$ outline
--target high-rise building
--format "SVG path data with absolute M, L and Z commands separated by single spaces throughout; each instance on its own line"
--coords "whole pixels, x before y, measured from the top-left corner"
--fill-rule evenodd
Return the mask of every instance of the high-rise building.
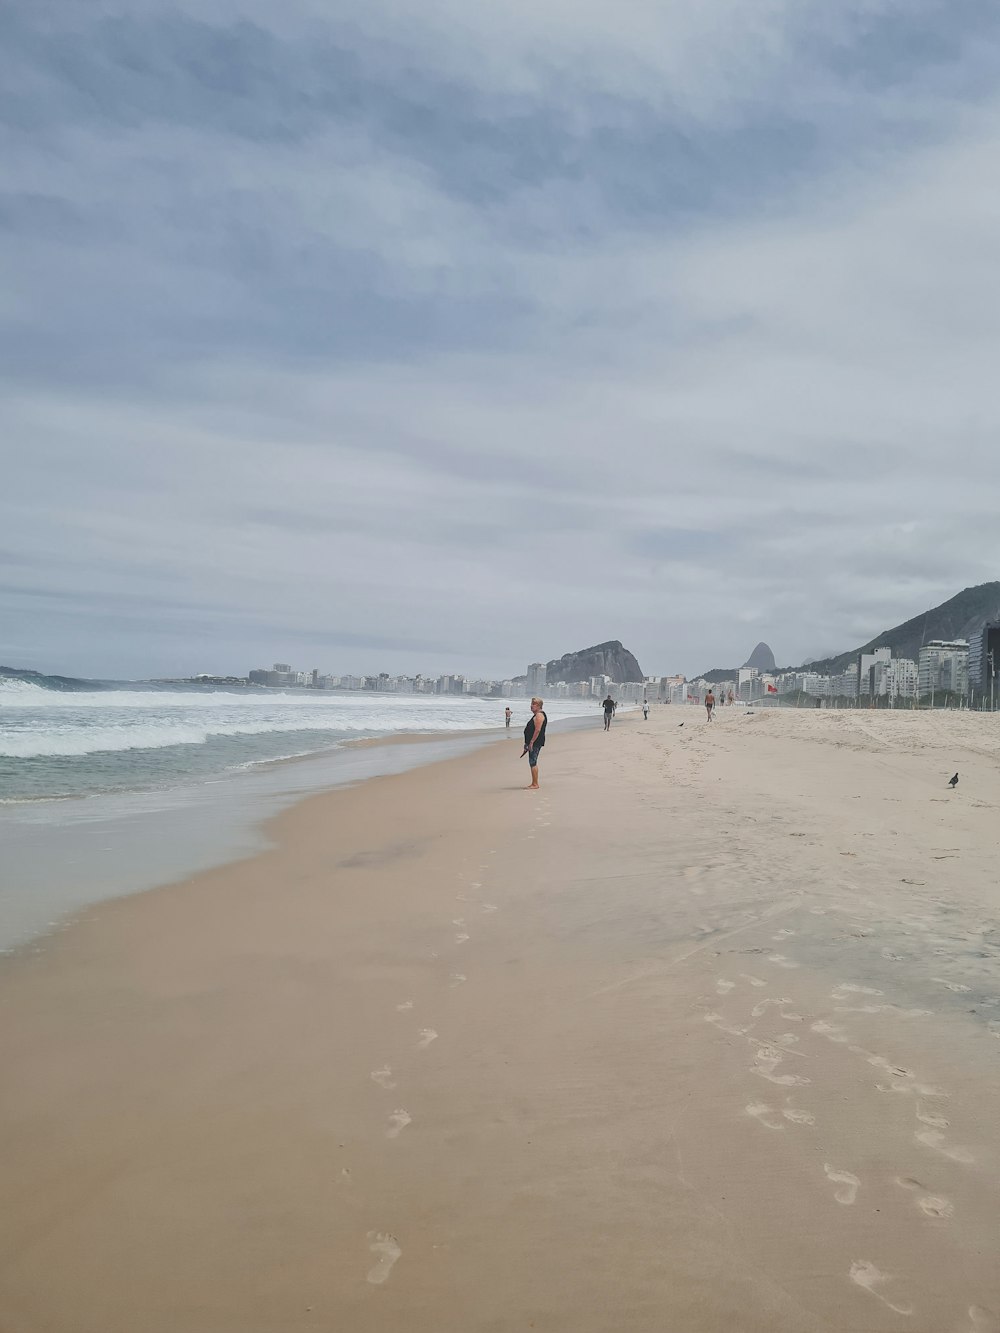
M 884 646 L 875 648 L 873 652 L 863 652 L 858 655 L 857 664 L 858 669 L 857 692 L 858 697 L 871 695 L 872 689 L 872 671 L 877 663 L 888 663 L 891 659 L 891 647 Z
M 910 659 L 898 658 L 886 661 L 882 660 L 875 663 L 871 670 L 871 694 L 877 697 L 900 698 L 912 699 L 918 695 L 918 664 Z
M 760 696 L 761 691 L 759 683 L 759 672 L 757 668 L 742 667 L 738 669 L 737 694 L 740 699 L 746 701 L 752 701 Z
M 992 676 L 1000 669 L 1000 621 L 989 621 L 969 640 L 969 681 L 971 686 L 988 692 Z
M 527 678 L 526 682 L 528 693 L 533 696 L 541 696 L 546 686 L 546 664 L 536 662 L 529 665 L 527 669 Z
M 922 697 L 940 691 L 962 695 L 967 694 L 969 681 L 969 643 L 965 640 L 932 640 L 920 649 L 919 662 L 919 692 Z

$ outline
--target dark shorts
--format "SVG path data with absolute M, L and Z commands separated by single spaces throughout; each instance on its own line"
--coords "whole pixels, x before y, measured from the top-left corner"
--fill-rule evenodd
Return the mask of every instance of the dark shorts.
M 541 746 L 536 746 L 529 749 L 528 754 L 529 764 L 532 768 L 537 767 Z

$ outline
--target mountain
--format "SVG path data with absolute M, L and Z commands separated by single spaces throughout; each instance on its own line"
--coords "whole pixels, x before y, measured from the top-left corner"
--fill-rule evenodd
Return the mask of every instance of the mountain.
M 773 672 L 776 667 L 775 659 L 772 651 L 766 643 L 760 642 L 756 646 L 747 661 L 743 664 L 745 668 L 755 668 L 762 672 Z
M 986 621 L 1000 620 L 1000 580 L 968 588 L 942 604 L 918 615 L 895 627 L 882 632 L 866 644 L 838 655 L 820 659 L 809 659 L 800 667 L 784 667 L 783 671 L 807 669 L 822 675 L 841 673 L 856 660 L 859 653 L 872 651 L 875 647 L 886 646 L 891 647 L 893 656 L 918 660 L 921 644 L 934 639 L 970 639 Z M 703 673 L 702 678 L 711 683 L 736 677 L 737 668 L 720 668 Z M 754 659 L 764 649 L 770 656 L 770 666 L 762 669 L 774 670 L 774 658 L 766 644 L 759 644 L 746 665 L 759 665 Z
M 965 589 L 947 601 L 891 629 L 885 630 L 863 646 L 836 656 L 811 662 L 808 670 L 824 674 L 838 674 L 856 659 L 859 653 L 872 651 L 876 647 L 889 646 L 894 656 L 917 660 L 921 644 L 933 639 L 970 639 L 987 620 L 1000 619 L 1000 582 L 995 581 Z
M 548 681 L 581 682 L 597 675 L 608 675 L 615 683 L 642 682 L 644 678 L 641 668 L 632 653 L 625 649 L 620 641 L 609 641 L 580 651 L 566 654 L 561 658 L 550 661 L 546 664 L 546 677 Z
M 743 666 L 747 668 L 756 668 L 762 672 L 772 672 L 776 670 L 775 659 L 772 651 L 766 643 L 760 642 L 756 646 Z M 724 680 L 733 680 L 737 679 L 739 668 L 717 668 L 706 672 L 696 678 L 702 679 L 712 684 L 717 684 Z

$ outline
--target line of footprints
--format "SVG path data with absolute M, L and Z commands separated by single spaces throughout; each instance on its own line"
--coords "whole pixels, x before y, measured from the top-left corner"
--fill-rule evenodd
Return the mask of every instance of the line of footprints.
M 968 1149 L 951 1143 L 946 1134 L 950 1123 L 937 1107 L 950 1093 L 919 1080 L 914 1072 L 853 1042 L 850 1033 L 840 1024 L 817 1020 L 809 1024 L 809 1031 L 865 1060 L 882 1076 L 874 1083 L 877 1091 L 913 1098 L 915 1141 L 956 1164 L 973 1165 L 975 1158 Z M 795 1091 L 812 1082 L 793 1062 L 805 1055 L 797 1049 L 800 1039 L 796 1031 L 788 1030 L 767 1041 L 752 1035 L 751 1027 L 730 1022 L 717 1012 L 707 1012 L 704 1020 L 730 1035 L 744 1038 L 753 1051 L 750 1072 L 787 1093 L 782 1107 L 758 1099 L 745 1106 L 745 1113 L 769 1131 L 782 1132 L 790 1125 L 815 1126 L 817 1117 L 810 1111 L 791 1105 Z M 932 1010 L 903 1008 L 886 1002 L 882 990 L 845 982 L 831 990 L 834 1011 L 841 1014 L 886 1012 L 907 1020 L 930 1016 Z M 851 1264 L 849 1279 L 898 1315 L 912 1315 L 912 1306 L 892 1300 L 885 1290 L 893 1279 L 869 1260 L 858 1260 Z M 914 1203 L 928 1218 L 947 1219 L 954 1215 L 954 1206 L 948 1199 L 931 1193 L 917 1179 L 897 1176 L 895 1184 L 912 1195 Z M 842 1206 L 854 1206 L 863 1182 L 840 1163 L 826 1163 L 822 1167 L 835 1201 Z M 805 1017 L 794 1010 L 794 1000 L 785 995 L 779 997 L 759 996 L 748 1011 L 753 1020 L 776 1015 L 789 1024 L 805 1024 Z M 973 1306 L 967 1311 L 971 1322 L 967 1333 L 1000 1333 L 1000 1316 L 984 1307 Z M 726 997 L 740 985 L 750 986 L 750 997 L 768 987 L 766 979 L 740 972 L 738 981 L 717 978 L 716 992 Z M 782 969 L 793 969 L 799 965 L 778 952 L 767 960 Z M 793 932 L 783 931 L 774 939 L 783 942 Z
M 402 1251 L 396 1237 L 388 1232 L 368 1232 L 369 1248 L 376 1260 L 367 1273 L 367 1282 L 380 1286 L 387 1280 Z M 480 916 L 490 916 L 498 911 L 498 906 L 475 896 L 483 887 L 482 881 L 474 880 L 467 884 L 468 892 L 456 895 L 456 901 L 476 908 Z M 405 1108 L 398 1107 L 389 1112 L 385 1138 L 396 1141 L 413 1119 Z M 459 915 L 451 920 L 453 946 L 458 948 L 468 943 L 471 938 L 468 917 Z M 372 1071 L 370 1077 L 377 1085 L 388 1092 L 396 1089 L 391 1067 L 387 1064 Z M 418 1051 L 427 1049 L 440 1036 L 433 1027 L 418 1028 L 415 1047 Z M 536 826 L 547 827 L 550 823 L 547 801 L 542 800 L 536 811 Z M 468 980 L 466 973 L 456 970 L 448 974 L 448 988 L 460 986 Z M 406 999 L 395 1005 L 397 1012 L 405 1014 L 414 1010 L 414 1000 Z M 491 865 L 487 862 L 479 867 L 480 871 L 488 871 Z M 532 840 L 536 834 L 532 831 L 525 836 Z M 494 856 L 497 849 L 490 849 L 488 855 Z

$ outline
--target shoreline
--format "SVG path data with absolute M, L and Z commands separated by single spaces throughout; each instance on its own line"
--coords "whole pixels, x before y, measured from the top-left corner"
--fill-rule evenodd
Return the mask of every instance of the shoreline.
M 0 831 L 4 835 L 5 861 L 0 883 L 0 959 L 66 928 L 76 913 L 89 905 L 182 881 L 202 871 L 235 862 L 270 847 L 266 827 L 272 817 L 311 795 L 369 781 L 382 775 L 423 766 L 511 739 L 514 734 L 501 727 L 385 735 L 344 740 L 323 751 L 271 760 L 167 788 L 150 788 L 0 804 Z M 562 736 L 589 724 L 590 718 L 567 717 L 552 722 L 553 732 Z
M 73 1333 L 151 1333 L 350 1329 L 355 1333 L 539 1327 L 550 1333 L 606 1333 L 608 1314 L 636 1333 L 681 1326 L 695 1333 L 835 1333 L 847 1328 L 938 1333 L 1000 1306 L 992 1246 L 1000 1140 L 992 1109 L 999 1090 L 1000 989 L 994 825 L 1000 804 L 1000 727 L 804 713 L 683 720 L 665 710 L 612 727 L 563 734 L 543 755 L 540 792 L 527 794 L 525 766 L 497 744 L 458 758 L 305 798 L 269 822 L 270 849 L 183 882 L 89 908 L 41 954 L 23 951 L 0 969 L 0 1056 L 9 1075 L 0 1102 L 7 1210 L 0 1220 L 0 1325 Z M 957 755 L 963 786 L 945 789 Z
M 269 847 L 266 826 L 275 815 L 315 793 L 372 780 L 381 775 L 421 766 L 497 742 L 495 737 L 474 732 L 427 734 L 415 739 L 411 750 L 403 738 L 371 738 L 371 743 L 347 742 L 320 753 L 275 760 L 224 774 L 217 778 L 174 786 L 6 804 L 0 808 L 6 858 L 0 884 L 0 959 L 64 928 L 76 913 L 89 905 L 179 882 L 204 870 L 237 861 Z

